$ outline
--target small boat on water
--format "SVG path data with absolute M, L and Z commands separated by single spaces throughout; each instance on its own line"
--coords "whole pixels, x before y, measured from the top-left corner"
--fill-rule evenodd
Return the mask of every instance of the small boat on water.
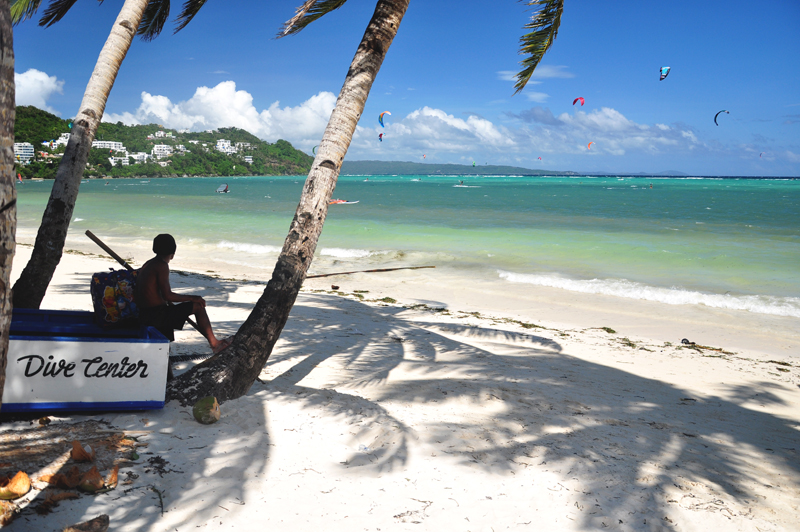
M 333 199 L 329 201 L 329 205 L 340 204 L 355 204 L 360 202 L 358 201 L 350 201 L 338 199 Z
M 216 191 L 218 193 L 228 193 L 229 191 L 229 189 L 228 184 L 222 184 L 224 185 L 220 185 Z

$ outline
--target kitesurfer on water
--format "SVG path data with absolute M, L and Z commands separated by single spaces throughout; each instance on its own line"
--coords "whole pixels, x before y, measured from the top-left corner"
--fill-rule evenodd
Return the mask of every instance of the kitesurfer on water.
M 169 263 L 174 257 L 177 245 L 173 237 L 168 234 L 159 234 L 153 241 L 153 252 L 157 255 L 145 263 L 139 271 L 136 282 L 135 300 L 139 308 L 139 320 L 141 325 L 155 327 L 171 341 L 174 341 L 174 330 L 181 330 L 191 314 L 197 318 L 198 331 L 207 339 L 214 355 L 230 345 L 231 339 L 218 340 L 214 334 L 205 308 L 207 303 L 201 296 L 178 294 L 172 291 L 169 281 Z M 179 303 L 174 306 L 170 303 Z

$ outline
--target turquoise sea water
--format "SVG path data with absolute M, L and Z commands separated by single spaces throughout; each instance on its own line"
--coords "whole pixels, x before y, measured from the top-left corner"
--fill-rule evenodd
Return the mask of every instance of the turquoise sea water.
M 355 269 L 429 264 L 513 283 L 531 284 L 678 304 L 689 303 L 800 317 L 800 180 L 685 178 L 559 178 L 444 176 L 341 176 L 334 197 L 359 203 L 331 206 L 312 270 L 342 271 L 343 265 Z M 242 177 L 83 181 L 70 233 L 82 233 L 85 229 L 116 238 L 147 239 L 160 232 L 171 232 L 180 243 L 189 241 L 196 249 L 236 264 L 257 263 L 270 271 L 272 264 L 264 258 L 279 252 L 300 195 L 304 177 Z M 34 230 L 38 225 L 52 182 L 27 182 L 18 187 L 19 225 Z M 226 181 L 230 186 L 230 194 L 215 194 L 216 188 Z

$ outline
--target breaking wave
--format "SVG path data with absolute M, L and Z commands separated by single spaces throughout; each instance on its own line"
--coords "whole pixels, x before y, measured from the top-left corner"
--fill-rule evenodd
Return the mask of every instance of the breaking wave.
M 224 248 L 239 252 L 243 252 L 255 254 L 265 254 L 280 253 L 281 248 L 276 246 L 263 245 L 242 243 L 225 241 L 222 241 L 217 244 L 217 248 Z
M 800 317 L 800 298 L 752 295 L 711 294 L 677 288 L 662 288 L 625 280 L 602 279 L 582 280 L 570 279 L 553 275 L 537 274 L 521 274 L 498 270 L 500 278 L 513 282 L 558 288 L 577 292 L 606 295 L 659 302 L 672 305 L 691 304 L 700 304 L 717 308 L 748 311 L 757 313 L 796 317 Z

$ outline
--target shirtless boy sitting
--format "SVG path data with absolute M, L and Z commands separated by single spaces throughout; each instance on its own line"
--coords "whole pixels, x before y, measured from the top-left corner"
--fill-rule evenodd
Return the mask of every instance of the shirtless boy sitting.
M 199 331 L 208 341 L 213 353 L 218 353 L 230 345 L 231 339 L 218 340 L 215 336 L 205 309 L 206 303 L 202 297 L 194 295 L 185 295 L 174 293 L 171 289 L 169 281 L 169 263 L 174 257 L 177 243 L 170 234 L 160 234 L 153 240 L 153 252 L 157 255 L 145 263 L 139 271 L 137 278 L 135 300 L 139 308 L 139 320 L 141 325 L 155 327 L 171 341 L 174 341 L 174 330 L 181 330 L 190 315 L 195 315 Z M 173 306 L 168 303 L 179 303 Z

